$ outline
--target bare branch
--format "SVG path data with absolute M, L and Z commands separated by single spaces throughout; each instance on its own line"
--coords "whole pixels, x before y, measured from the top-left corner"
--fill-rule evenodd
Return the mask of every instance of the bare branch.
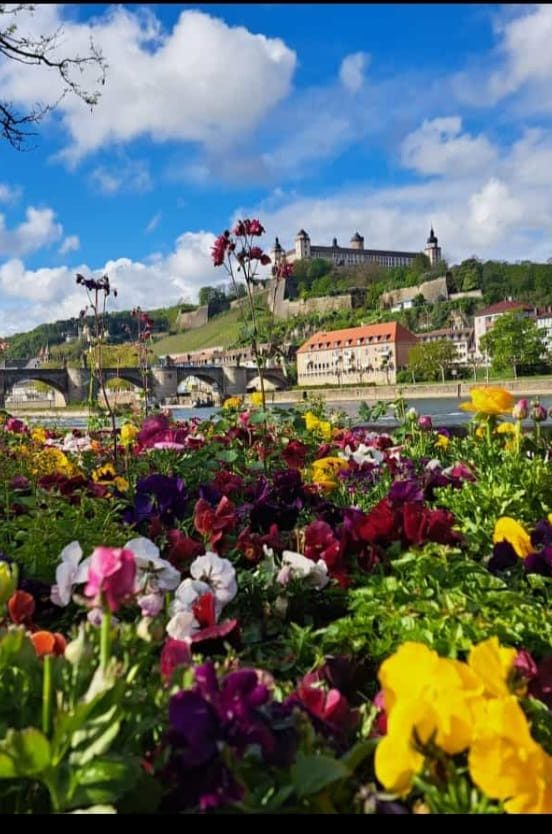
M 16 150 L 23 150 L 26 138 L 37 133 L 27 128 L 39 123 L 47 114 L 56 108 L 67 93 L 72 93 L 92 108 L 99 102 L 100 89 L 105 83 L 107 64 L 102 54 L 91 37 L 88 55 L 83 56 L 59 57 L 60 40 L 63 30 L 62 25 L 53 33 L 32 38 L 20 34 L 15 18 L 21 13 L 33 14 L 35 6 L 23 4 L 10 7 L 0 3 L 0 20 L 2 15 L 11 15 L 13 20 L 6 28 L 0 30 L 0 53 L 5 59 L 32 66 L 39 66 L 57 72 L 63 83 L 63 92 L 54 104 L 38 104 L 28 113 L 20 114 L 11 101 L 0 101 L 0 136 L 8 141 Z M 91 87 L 83 86 L 79 78 L 90 67 L 96 68 L 98 74 Z

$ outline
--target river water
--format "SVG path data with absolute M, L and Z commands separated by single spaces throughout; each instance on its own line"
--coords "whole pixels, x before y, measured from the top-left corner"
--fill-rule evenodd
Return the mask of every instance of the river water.
M 420 415 L 429 415 L 432 419 L 434 427 L 465 424 L 471 417 L 471 413 L 460 410 L 459 406 L 461 402 L 467 402 L 466 398 L 459 400 L 455 398 L 431 398 L 415 399 L 407 399 L 407 407 L 414 407 Z M 87 417 L 61 414 L 50 417 L 21 416 L 24 419 L 45 425 L 73 428 L 85 428 L 87 424 Z M 204 419 L 217 412 L 216 408 L 199 408 L 201 409 L 173 407 L 171 411 L 175 420 L 185 420 L 194 417 Z M 327 404 L 327 412 L 344 412 L 352 418 L 361 422 L 359 416 L 359 401 L 341 401 Z M 391 427 L 398 423 L 391 409 L 387 415 L 378 419 L 377 423 L 384 427 Z M 540 398 L 541 404 L 548 408 L 552 408 L 552 396 Z M 280 403 L 279 407 L 286 408 L 288 404 Z M 531 401 L 531 396 L 520 394 L 519 397 L 526 396 Z

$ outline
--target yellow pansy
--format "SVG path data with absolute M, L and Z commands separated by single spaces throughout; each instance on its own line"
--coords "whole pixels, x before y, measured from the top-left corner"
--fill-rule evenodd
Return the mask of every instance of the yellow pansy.
M 242 402 L 241 398 L 237 396 L 233 396 L 226 399 L 223 404 L 222 408 L 225 410 L 238 409 L 242 406 Z
M 552 760 L 534 740 L 531 736 L 527 719 L 516 697 L 490 699 L 481 706 L 476 723 L 473 740 L 468 758 L 470 775 L 475 784 L 490 798 L 504 801 L 505 810 L 509 813 L 552 813 Z
M 504 541 L 508 542 L 519 557 L 524 558 L 533 553 L 534 551 L 529 534 L 526 531 L 516 520 L 510 517 L 500 517 L 496 523 L 493 534 L 493 543 L 498 543 Z
M 439 434 L 435 442 L 435 446 L 438 448 L 447 449 L 450 443 L 450 438 L 443 434 Z
M 460 409 L 467 411 L 471 411 L 486 415 L 498 415 L 504 413 L 510 413 L 515 403 L 515 399 L 513 395 L 504 389 L 492 387 L 482 387 L 480 388 L 474 388 L 470 390 L 471 401 L 461 404 Z
M 500 424 L 495 430 L 497 434 L 506 434 L 513 435 L 518 432 L 518 428 L 516 424 L 507 421 Z
M 73 465 L 63 452 L 55 447 L 45 447 L 31 457 L 34 465 L 33 469 L 33 473 L 39 476 L 39 477 L 46 474 L 59 473 L 72 477 L 81 473 L 79 469 Z
M 99 467 L 92 472 L 92 480 L 98 483 L 100 483 L 106 480 L 112 481 L 116 475 L 116 471 L 114 465 L 109 462 Z
M 128 446 L 132 445 L 138 433 L 138 429 L 131 423 L 126 423 L 121 427 L 120 436 L 120 441 L 123 446 Z
M 38 443 L 44 444 L 47 438 L 47 435 L 45 429 L 41 427 L 37 427 L 32 430 L 31 435 L 32 440 Z
M 497 637 L 492 637 L 471 648 L 468 659 L 469 666 L 482 682 L 485 688 L 485 693 L 490 696 L 497 697 L 506 697 L 510 695 L 508 680 L 517 654 L 516 650 L 501 646 Z
M 263 399 L 262 394 L 261 392 L 253 392 L 250 396 L 250 404 L 256 407 L 262 407 L 263 403 Z
M 311 466 L 311 474 L 312 482 L 328 490 L 335 488 L 337 485 L 337 477 L 339 472 L 348 468 L 348 462 L 342 458 L 336 457 L 326 457 L 314 461 Z
M 375 763 L 377 777 L 387 789 L 402 793 L 408 792 L 413 777 L 423 766 L 423 756 L 414 744 L 417 738 L 422 745 L 432 741 L 447 753 L 453 755 L 467 749 L 471 741 L 474 721 L 474 707 L 482 699 L 483 685 L 473 671 L 465 664 L 458 661 L 442 658 L 423 644 L 407 642 L 382 664 L 378 676 L 383 688 L 385 708 L 388 716 L 388 734 L 378 747 Z
M 316 417 L 311 411 L 304 413 L 303 417 L 307 431 L 314 431 L 318 426 L 320 422 L 319 418 Z

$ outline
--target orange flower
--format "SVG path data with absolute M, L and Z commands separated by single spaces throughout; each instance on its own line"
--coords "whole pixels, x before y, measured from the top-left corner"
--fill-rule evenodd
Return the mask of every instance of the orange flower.
M 35 609 L 35 602 L 32 595 L 18 589 L 10 598 L 8 602 L 8 613 L 13 623 L 17 625 L 30 623 Z
M 31 640 L 34 646 L 37 656 L 41 657 L 52 654 L 56 656 L 63 655 L 67 644 L 65 637 L 59 633 L 52 633 L 48 631 L 37 631 L 31 635 Z

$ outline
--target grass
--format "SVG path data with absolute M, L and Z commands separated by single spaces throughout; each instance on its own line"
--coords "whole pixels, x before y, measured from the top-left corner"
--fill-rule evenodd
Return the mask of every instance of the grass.
M 152 348 L 158 356 L 174 353 L 181 353 L 219 346 L 226 348 L 231 346 L 238 338 L 242 320 L 242 313 L 238 308 L 226 312 L 209 320 L 207 324 L 199 328 L 163 338 L 153 344 Z

